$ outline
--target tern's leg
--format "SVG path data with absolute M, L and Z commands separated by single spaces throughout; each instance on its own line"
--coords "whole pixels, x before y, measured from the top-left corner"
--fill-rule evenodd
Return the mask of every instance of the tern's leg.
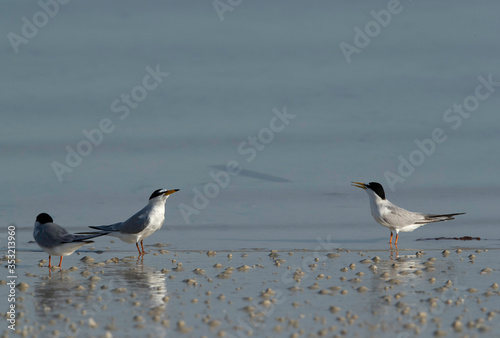
M 398 232 L 396 235 L 395 244 L 397 247 L 398 238 L 399 234 L 398 236 Z
M 390 240 L 390 242 L 388 243 L 392 244 L 393 233 L 391 229 Z
M 49 263 L 48 267 L 51 268 L 52 267 L 51 262 L 51 257 L 49 254 Z
M 138 242 L 136 242 L 136 246 L 138 250 L 139 254 L 139 256 L 142 256 L 141 250 L 139 248 Z
M 60 256 L 60 262 L 58 267 L 61 268 L 62 260 L 63 260 L 63 256 Z
M 141 240 L 142 255 L 146 254 L 146 253 L 143 246 L 143 240 Z

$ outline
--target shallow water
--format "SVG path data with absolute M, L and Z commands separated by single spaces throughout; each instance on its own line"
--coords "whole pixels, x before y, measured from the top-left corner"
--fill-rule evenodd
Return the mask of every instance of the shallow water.
M 477 6 L 466 1 L 454 2 L 454 8 L 423 2 L 401 2 L 402 9 L 348 64 L 339 46 L 342 42 L 354 44 L 356 26 L 363 28 L 388 6 L 388 2 L 305 5 L 300 2 L 251 2 L 244 2 L 224 14 L 222 22 L 212 4 L 128 3 L 118 10 L 113 3 L 68 3 L 16 52 L 7 38 L 0 43 L 2 120 L 0 127 L 0 150 L 2 186 L 0 197 L 0 222 L 15 225 L 18 254 L 18 281 L 31 285 L 19 301 L 24 317 L 19 318 L 19 327 L 44 337 L 56 330 L 62 335 L 101 336 L 108 330 L 119 337 L 129 328 L 130 334 L 175 335 L 185 330 L 190 336 L 212 335 L 241 336 L 235 327 L 249 325 L 255 336 L 304 334 L 413 335 L 417 330 L 425 337 L 440 329 L 454 335 L 451 323 L 460 315 L 464 326 L 471 320 L 484 319 L 459 334 L 490 335 L 499 327 L 488 313 L 498 313 L 497 294 L 483 295 L 498 280 L 499 218 L 497 210 L 500 159 L 497 108 L 500 104 L 498 64 L 498 2 L 490 1 Z M 181 189 L 167 200 L 165 226 L 145 242 L 151 253 L 141 262 L 122 260 L 137 253 L 135 247 L 112 238 L 96 238 L 94 249 L 64 258 L 63 268 L 78 267 L 76 271 L 51 272 L 37 264 L 45 256 L 31 240 L 35 215 L 45 211 L 71 232 L 85 231 L 88 225 L 110 224 L 125 219 L 144 206 L 153 190 L 160 188 Z M 428 225 L 399 236 L 399 252 L 389 251 L 389 231 L 372 221 L 366 193 L 349 185 L 351 181 L 378 181 L 385 186 L 388 199 L 411 210 L 433 213 L 468 212 L 452 221 Z M 6 3 L 0 31 L 21 34 L 24 16 L 29 20 L 42 9 L 35 3 Z M 125 114 L 122 95 L 140 95 L 144 78 L 155 68 L 169 73 Z M 267 288 L 283 292 L 267 315 L 249 314 L 240 309 L 262 300 L 259 293 Z M 484 97 L 487 79 L 492 78 L 491 92 L 467 113 L 452 112 L 458 104 L 471 106 L 479 84 Z M 282 281 L 288 271 L 300 267 L 308 276 L 299 283 Z M 246 272 L 234 271 L 228 280 L 215 277 L 228 266 L 236 268 L 246 264 L 253 268 Z M 79 260 L 85 254 L 101 262 L 118 256 L 120 262 L 88 266 Z M 375 256 L 382 258 L 376 274 L 358 261 Z M 441 241 L 417 239 L 464 236 L 481 237 L 480 241 Z M 385 271 L 402 282 L 394 285 L 379 276 Z M 458 290 L 436 292 L 449 279 Z M 436 305 L 439 311 L 430 309 L 427 299 L 444 295 Z M 339 285 L 334 295 L 321 295 L 316 292 Z M 435 270 L 425 270 L 427 258 L 435 257 Z M 324 260 L 326 253 L 342 249 L 338 258 Z M 279 249 L 280 267 L 267 254 Z M 175 273 L 173 259 L 184 264 L 185 271 Z M 54 163 L 68 166 L 69 171 L 57 174 Z M 307 289 L 322 272 L 318 290 Z M 429 143 L 437 127 L 442 130 L 437 142 Z M 7 232 L 0 233 L 1 247 L 6 249 Z M 198 286 L 188 286 L 183 280 L 196 277 Z M 313 272 L 305 262 L 319 258 Z M 399 267 L 390 267 L 399 255 L 404 260 Z M 417 311 L 429 313 L 425 326 Z M 359 271 L 365 274 L 358 283 L 351 281 Z M 85 149 L 89 131 L 95 144 Z M 122 295 L 107 291 L 123 287 L 127 289 Z M 391 189 L 390 173 L 400 177 Z M 169 244 L 161 255 L 156 243 Z M 88 319 L 93 317 L 98 327 L 88 328 Z M 194 275 L 194 268 L 205 269 L 206 275 Z M 329 313 L 329 306 L 340 306 L 339 313 Z M 7 287 L 1 286 L 0 297 L 6 299 Z M 493 268 L 492 273 L 478 274 L 484 267 Z M 339 271 L 355 262 L 355 270 Z M 368 288 L 363 294 L 355 291 L 360 285 Z M 407 294 L 399 300 L 393 299 L 399 291 Z M 183 319 L 190 330 L 176 326 Z M 447 258 L 440 255 L 445 248 L 452 253 Z M 208 250 L 218 251 L 216 256 L 206 256 Z M 304 291 L 289 291 L 296 284 Z M 78 149 L 86 155 L 69 155 Z M 379 297 L 392 296 L 389 304 Z M 474 264 L 466 257 L 475 253 Z M 474 286 L 478 293 L 464 292 Z M 219 261 L 225 268 L 212 268 Z M 149 314 L 158 305 L 163 310 Z M 95 274 L 102 279 L 88 281 Z

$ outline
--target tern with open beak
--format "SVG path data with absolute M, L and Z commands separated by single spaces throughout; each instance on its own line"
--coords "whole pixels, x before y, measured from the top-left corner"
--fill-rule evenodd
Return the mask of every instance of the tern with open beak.
M 395 244 L 397 247 L 399 232 L 410 232 L 426 224 L 430 223 L 453 220 L 456 215 L 466 214 L 464 213 L 438 214 L 429 214 L 409 211 L 395 205 L 386 199 L 384 190 L 381 184 L 376 182 L 365 183 L 355 182 L 351 182 L 353 186 L 363 189 L 369 194 L 371 213 L 376 222 L 390 229 L 391 233 L 389 242 L 392 246 L 393 231 L 396 232 Z

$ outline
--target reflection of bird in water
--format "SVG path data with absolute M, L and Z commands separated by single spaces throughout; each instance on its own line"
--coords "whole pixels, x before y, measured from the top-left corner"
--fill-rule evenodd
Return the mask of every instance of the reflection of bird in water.
M 166 279 L 164 274 L 149 267 L 138 266 L 123 262 L 108 267 L 105 275 L 76 275 L 76 279 L 67 273 L 53 273 L 50 277 L 46 275 L 36 282 L 34 289 L 35 305 L 40 324 L 50 319 L 55 319 L 58 325 L 67 326 L 72 323 L 60 321 L 56 316 L 61 314 L 72 319 L 73 324 L 80 320 L 87 322 L 92 319 L 99 323 L 99 325 L 104 325 L 105 321 L 98 321 L 100 317 L 107 316 L 105 308 L 117 304 L 116 300 L 122 298 L 129 303 L 129 307 L 136 302 L 140 303 L 140 308 L 136 308 L 141 314 L 145 309 L 145 313 L 154 318 L 155 322 L 166 319 L 166 304 L 164 299 L 167 295 Z M 90 331 L 89 324 L 72 328 L 66 327 L 62 329 L 69 335 L 91 336 L 96 332 Z M 166 337 L 166 331 L 164 325 L 153 325 L 149 328 L 154 332 L 154 337 Z M 126 294 L 115 294 L 114 289 L 125 288 Z M 118 313 L 122 312 L 122 305 L 118 305 Z M 123 295 L 130 295 L 135 294 L 133 298 Z M 90 268 L 89 272 L 96 271 Z
M 162 273 L 150 267 L 146 267 L 143 265 L 138 265 L 136 266 L 124 266 L 123 268 L 115 270 L 111 273 L 115 278 L 119 278 L 121 281 L 115 281 L 116 286 L 117 284 L 123 285 L 125 283 L 127 285 L 127 289 L 136 293 L 138 299 L 148 307 L 151 308 L 162 305 L 165 305 L 164 298 L 167 294 L 167 290 L 165 274 Z
M 75 301 L 78 302 L 80 297 L 82 302 L 85 296 L 81 291 L 76 291 L 78 283 L 74 278 L 65 273 L 60 273 L 58 272 L 53 275 L 45 276 L 39 280 L 36 281 L 34 287 L 34 293 L 35 307 L 37 314 L 44 318 L 55 314 L 56 313 L 63 313 L 65 309 L 69 307 L 69 304 Z
M 374 274 L 372 280 L 372 286 L 373 290 L 383 291 L 388 286 L 392 285 L 407 284 L 414 286 L 423 282 L 422 276 L 425 265 L 422 260 L 414 255 L 411 255 L 397 258 L 394 260 L 391 253 L 390 259 L 374 259 L 374 264 L 377 268 L 372 270 Z
M 390 229 L 391 230 L 390 241 L 392 246 L 393 231 L 397 232 L 396 233 L 395 245 L 397 246 L 398 239 L 400 231 L 405 232 L 410 232 L 426 224 L 431 223 L 445 221 L 454 219 L 454 216 L 463 214 L 465 213 L 439 214 L 428 214 L 408 211 L 395 205 L 386 199 L 384 190 L 381 184 L 375 182 L 371 182 L 368 184 L 357 182 L 352 182 L 353 186 L 364 189 L 369 194 L 371 213 L 376 222 Z
M 396 258 L 394 259 L 392 250 L 390 256 L 389 260 L 380 260 L 376 262 L 377 268 L 377 273 L 380 275 L 385 273 L 389 273 L 388 274 L 386 278 L 398 278 L 402 280 L 407 280 L 415 278 L 419 273 L 415 274 L 416 270 L 421 270 L 425 268 L 425 264 L 421 260 L 414 255 L 406 255 L 398 258 L 398 251 L 396 251 Z
M 136 295 L 131 300 L 132 304 L 138 302 L 141 308 L 136 308 L 142 313 L 144 312 L 153 318 L 154 323 L 159 323 L 168 318 L 166 310 L 168 302 L 164 299 L 167 295 L 166 275 L 154 269 L 140 264 L 141 260 L 139 260 L 139 266 L 132 262 L 121 262 L 116 265 L 116 269 L 109 269 L 108 274 L 111 279 L 114 288 L 119 288 L 126 287 L 127 293 Z M 154 337 L 167 337 L 167 331 L 164 325 L 151 325 L 147 328 L 154 331 Z
M 395 328 L 393 319 L 398 315 L 398 308 L 394 306 L 398 303 L 405 292 L 401 292 L 420 286 L 427 289 L 428 278 L 421 277 L 425 272 L 420 273 L 425 267 L 421 259 L 413 255 L 411 256 L 400 257 L 395 260 L 391 257 L 388 259 L 374 259 L 374 265 L 378 268 L 372 269 L 373 274 L 370 278 L 370 289 L 376 297 L 370 297 L 369 303 L 371 313 L 375 313 L 378 319 L 390 328 Z M 403 302 L 408 302 L 410 298 L 405 298 Z M 416 302 L 413 306 L 420 306 Z

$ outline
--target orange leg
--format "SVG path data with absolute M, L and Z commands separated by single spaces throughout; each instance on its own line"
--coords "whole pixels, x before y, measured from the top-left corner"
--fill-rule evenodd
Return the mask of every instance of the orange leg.
M 63 260 L 63 256 L 60 256 L 60 262 L 58 267 L 61 268 L 62 260 Z
M 136 246 L 138 250 L 139 254 L 139 256 L 142 256 L 141 250 L 139 249 L 138 242 L 136 242 Z
M 391 230 L 390 241 L 389 243 L 392 244 L 393 233 Z
M 398 237 L 399 237 L 398 233 L 396 235 L 395 244 L 397 247 Z
M 146 253 L 143 246 L 143 240 L 141 240 L 142 255 L 146 254 Z
M 49 254 L 49 263 L 48 267 L 51 268 L 52 267 L 51 262 L 51 257 Z

